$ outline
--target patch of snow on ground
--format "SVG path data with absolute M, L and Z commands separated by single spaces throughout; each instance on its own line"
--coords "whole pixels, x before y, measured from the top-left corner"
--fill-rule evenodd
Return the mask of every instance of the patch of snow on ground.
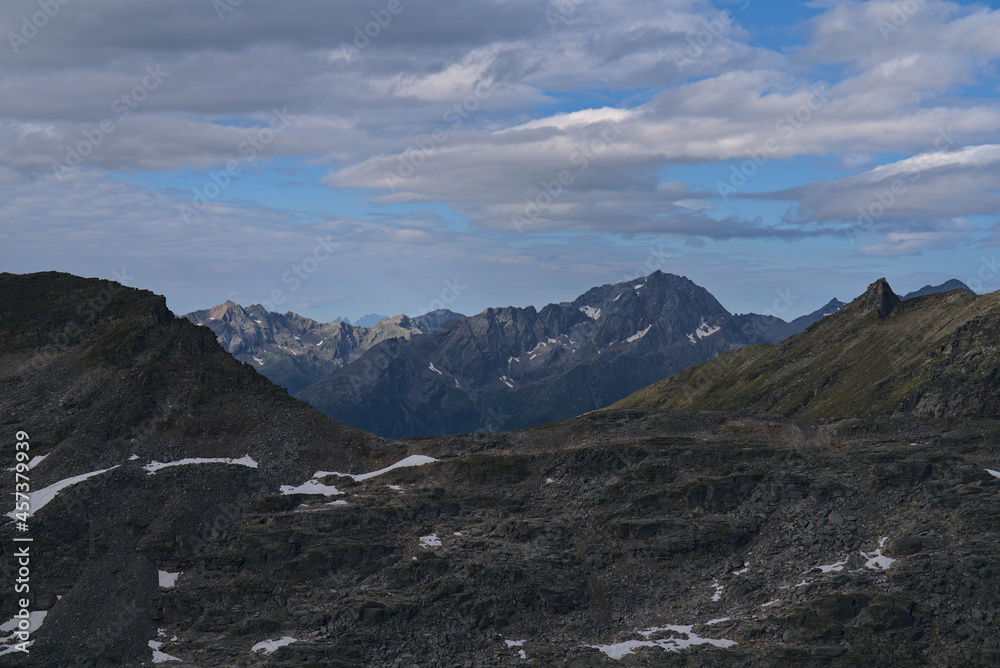
M 325 505 L 348 505 L 348 502 L 345 500 L 338 500 L 324 504 Z
M 546 478 L 545 482 L 548 484 L 555 483 L 556 481 L 552 478 Z
M 708 644 L 716 647 L 725 648 L 738 644 L 732 640 L 703 638 L 692 632 L 693 626 L 684 626 L 672 625 L 670 626 L 652 628 L 637 632 L 647 640 L 631 640 L 609 645 L 587 645 L 591 647 L 600 650 L 612 659 L 619 660 L 640 647 L 658 647 L 667 651 L 678 652 L 686 648 L 698 645 Z M 648 640 L 652 635 L 666 631 L 671 631 L 686 637 L 674 637 L 655 640 Z
M 823 565 L 817 566 L 823 573 L 838 572 L 843 570 L 847 563 L 846 559 L 845 561 L 840 561 L 833 564 Z
M 262 366 L 264 362 L 264 361 L 259 358 L 255 356 L 253 356 L 253 359 L 257 364 Z
M 519 658 L 523 659 L 527 659 L 527 656 L 525 650 L 521 649 L 518 652 L 518 654 Z
M 780 604 L 781 603 L 781 599 L 776 599 L 761 605 L 762 608 L 765 608 Z
M 696 342 L 693 334 L 687 334 L 687 337 L 692 345 L 696 345 L 697 342 Z
M 719 618 L 708 621 L 703 625 L 708 626 L 713 625 L 725 622 L 730 620 L 730 617 L 722 617 L 724 618 Z
M 38 455 L 32 458 L 28 464 L 28 468 L 29 470 L 34 468 L 44 460 L 48 455 Z
M 749 571 L 749 562 L 745 562 L 744 565 L 742 569 L 737 571 L 733 571 L 734 576 L 735 575 L 740 575 L 744 574 Z
M 461 532 L 457 532 L 457 531 L 452 534 L 460 537 L 463 536 L 465 535 Z
M 321 478 L 331 475 L 335 475 L 343 477 L 349 477 L 356 481 L 360 481 L 379 476 L 397 468 L 412 467 L 420 466 L 439 461 L 432 457 L 421 455 L 411 455 L 396 463 L 382 469 L 373 472 L 361 474 L 351 474 L 336 472 L 319 471 L 314 474 L 314 478 Z
M 652 325 L 649 325 L 643 330 L 638 331 L 637 333 L 627 338 L 626 341 L 630 343 L 639 340 L 645 336 L 651 328 Z
M 267 654 L 271 654 L 281 647 L 289 645 L 297 641 L 298 640 L 290 636 L 286 636 L 275 640 L 267 640 L 256 643 L 251 649 L 252 652 L 260 652 L 262 651 Z
M 638 285 L 635 285 L 633 286 L 634 290 L 638 290 L 644 287 L 643 283 Z
M 724 587 L 716 582 L 712 586 L 715 590 L 715 591 L 711 599 L 713 601 L 720 601 L 721 597 Z
M 95 476 L 119 467 L 117 465 L 112 467 L 83 474 L 62 480 L 40 490 L 28 494 L 30 505 L 32 516 L 56 497 L 58 493 L 64 489 L 94 476 Z M 10 511 L 7 516 L 15 519 L 15 511 Z
M 158 570 L 159 587 L 164 588 L 170 588 L 174 587 L 179 576 L 183 571 L 175 573 L 171 573 L 163 570 Z
M 504 643 L 505 642 L 508 647 L 519 647 L 524 644 L 525 640 L 511 640 L 505 639 Z
M 133 461 L 139 459 L 139 456 L 136 454 L 132 454 L 128 459 L 130 460 L 128 461 Z
M 624 293 L 617 295 L 612 301 L 614 301 L 613 302 L 618 300 Z
M 258 468 L 258 463 L 247 454 L 243 457 L 238 459 L 226 458 L 187 458 L 171 462 L 162 462 L 154 461 L 143 467 L 151 476 L 161 469 L 170 467 L 187 465 L 219 463 L 230 465 L 239 465 L 251 468 Z
M 432 364 L 434 363 L 429 363 L 429 369 L 439 374 L 439 375 L 443 375 L 442 372 L 435 368 L 436 367 Z
M 18 618 L 14 618 L 0 625 L 0 632 L 10 635 L 0 638 L 2 645 L 10 644 L 12 646 L 0 649 L 0 656 L 9 653 L 18 652 L 21 650 L 16 649 L 16 645 L 20 643 L 20 638 L 16 635 L 19 630 L 19 626 L 22 619 Z M 34 611 L 29 612 L 27 633 L 33 635 L 41 626 L 47 614 L 47 611 Z M 34 643 L 34 640 L 29 640 L 25 646 L 28 648 Z
M 894 563 L 895 559 L 883 555 L 881 550 L 888 537 L 881 537 L 877 551 L 869 553 L 862 552 L 862 555 L 869 560 L 865 563 L 865 568 L 874 569 L 879 569 L 886 570 Z
M 706 338 L 721 330 L 721 326 L 716 326 L 712 327 L 706 324 L 703 320 L 700 326 L 695 333 L 699 339 Z
M 441 540 L 437 537 L 436 532 L 419 538 L 420 543 L 419 544 L 421 548 L 439 547 L 442 545 Z
M 153 640 L 148 641 L 148 646 L 152 651 L 152 663 L 157 664 L 172 661 L 179 661 L 182 660 L 178 658 L 165 653 L 159 650 L 159 649 L 164 643 Z
M 500 379 L 507 386 L 512 389 L 514 388 L 514 385 L 508 380 L 506 376 L 501 376 Z
M 1000 471 L 993 470 L 989 469 L 985 469 L 987 473 L 995 477 L 1000 478 Z
M 601 315 L 601 309 L 590 306 L 583 306 L 578 309 L 589 317 L 594 320 L 598 320 Z
M 403 487 L 399 485 L 387 485 L 387 487 L 396 491 L 403 491 Z
M 321 483 L 318 479 L 314 478 L 296 486 L 288 485 L 281 485 L 280 490 L 282 495 L 303 494 L 321 494 L 327 496 L 344 494 L 334 486 Z
M 325 341 L 326 340 L 321 340 L 317 345 L 317 347 L 321 347 L 324 345 Z

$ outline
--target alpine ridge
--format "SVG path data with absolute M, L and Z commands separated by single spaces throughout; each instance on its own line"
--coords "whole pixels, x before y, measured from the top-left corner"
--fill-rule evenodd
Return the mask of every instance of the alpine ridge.
M 1000 292 L 977 296 L 963 289 L 901 300 L 882 278 L 857 299 L 804 332 L 776 346 L 764 345 L 732 352 L 643 389 L 613 405 L 617 408 L 677 408 L 707 410 L 740 410 L 779 414 L 807 419 L 886 416 L 936 417 L 941 416 L 995 416 L 1000 414 L 1000 401 L 995 390 L 1000 371 L 994 351 L 1000 343 Z

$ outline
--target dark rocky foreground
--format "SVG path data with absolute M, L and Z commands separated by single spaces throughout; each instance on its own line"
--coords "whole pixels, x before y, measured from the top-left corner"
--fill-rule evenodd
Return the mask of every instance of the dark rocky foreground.
M 115 588 L 127 614 L 132 606 L 148 636 L 111 645 L 143 645 L 162 628 L 163 651 L 196 666 L 524 666 L 699 665 L 719 666 L 998 665 L 1000 481 L 984 470 L 1000 463 L 996 425 L 901 424 L 883 427 L 852 421 L 821 425 L 730 414 L 607 412 L 528 432 L 424 440 L 409 445 L 441 461 L 360 481 L 331 476 L 343 496 L 279 495 L 266 490 L 235 505 L 212 493 L 216 515 L 204 517 L 192 534 L 173 534 L 164 526 L 165 508 L 134 506 L 111 527 L 77 507 L 44 519 L 48 550 L 43 558 L 46 588 L 63 596 L 38 634 L 37 665 L 74 665 L 75 645 L 62 642 L 59 608 L 95 589 Z M 74 491 L 103 499 L 145 479 L 196 476 L 208 483 L 251 486 L 252 468 L 201 464 L 196 475 L 177 467 L 148 476 L 142 470 L 114 472 Z M 735 642 L 725 649 L 704 643 L 676 653 L 660 647 L 641 647 L 617 661 L 591 646 L 642 640 L 639 630 L 690 625 L 696 637 Z M 85 627 L 113 629 L 119 610 L 88 610 Z M 256 643 L 286 637 L 298 640 L 270 654 L 250 651 Z M 101 558 L 115 540 L 130 545 L 129 560 Z M 157 588 L 156 571 L 183 572 L 173 588 Z M 94 665 L 141 665 L 142 655 L 118 663 L 108 654 Z M 665 630 L 649 636 L 666 644 L 689 635 Z M 896 560 L 883 569 L 875 562 L 883 538 L 882 554 Z M 434 534 L 441 545 L 421 545 L 421 538 Z
M 5 654 L 0 666 L 152 666 L 155 650 L 177 658 L 164 666 L 991 666 L 999 665 L 1000 483 L 1000 422 L 989 420 L 832 420 L 814 423 L 742 413 L 610 410 L 520 432 L 384 441 L 324 419 L 224 353 L 207 330 L 172 318 L 155 295 L 122 289 L 95 301 L 110 284 L 55 275 L 32 279 L 5 277 L 0 282 L 0 396 L 5 444 L 18 428 L 32 432 L 32 452 L 48 456 L 30 472 L 35 491 L 71 476 L 115 467 L 62 490 L 33 517 L 32 610 L 47 612 L 28 655 Z M 281 493 L 325 471 L 371 472 L 410 454 L 429 455 L 439 461 L 357 481 L 334 474 L 316 478 L 342 494 Z M 13 525 L 4 518 L 0 531 L 3 620 L 13 617 Z M 149 471 L 150 464 L 192 458 L 229 458 Z M 69 303 L 91 306 L 65 317 Z M 12 490 L 12 473 L 1 482 L 5 497 Z

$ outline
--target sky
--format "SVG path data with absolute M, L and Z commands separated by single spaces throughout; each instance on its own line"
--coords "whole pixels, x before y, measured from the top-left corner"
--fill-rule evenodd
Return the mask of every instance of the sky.
M 658 270 L 685 276 L 712 292 L 728 310 L 795 318 L 836 297 L 848 302 L 881 276 L 901 293 L 956 277 L 981 293 L 1000 289 L 1000 105 L 998 101 L 999 3 L 923 1 L 535 0 L 145 0 L 6 0 L 0 11 L 0 270 L 19 273 L 50 270 L 107 278 L 164 295 L 178 315 L 231 300 L 326 321 L 372 313 L 416 315 L 442 306 L 471 315 L 488 307 L 569 301 L 593 286 L 620 282 Z

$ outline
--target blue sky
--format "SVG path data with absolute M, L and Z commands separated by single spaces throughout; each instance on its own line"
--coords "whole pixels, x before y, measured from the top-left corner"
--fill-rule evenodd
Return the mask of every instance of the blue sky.
M 1000 13 L 995 3 L 902 0 L 894 2 L 793 2 L 670 0 L 524 0 L 243 3 L 156 0 L 133 8 L 110 0 L 67 4 L 32 31 L 35 2 L 16 0 L 0 9 L 5 44 L 0 47 L 0 268 L 8 272 L 58 270 L 113 279 L 165 295 L 177 314 L 232 300 L 324 320 L 373 312 L 415 314 L 441 306 L 471 314 L 490 307 L 567 301 L 595 285 L 617 282 L 657 269 L 686 276 L 709 289 L 731 312 L 771 312 L 791 319 L 835 297 L 848 301 L 882 275 L 901 293 L 956 277 L 982 292 L 1000 289 L 995 257 L 1000 203 L 1000 106 L 997 102 Z

